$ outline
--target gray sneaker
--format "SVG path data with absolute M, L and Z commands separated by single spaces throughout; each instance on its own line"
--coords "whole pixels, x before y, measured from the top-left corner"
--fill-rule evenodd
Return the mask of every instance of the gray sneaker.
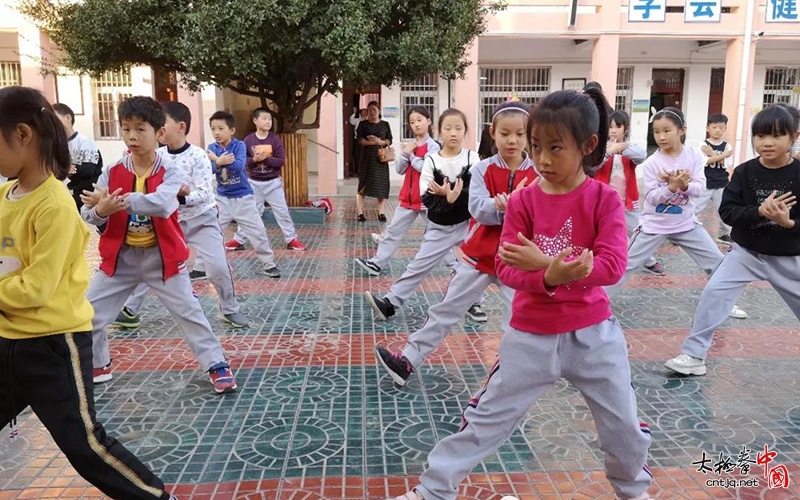
M 225 314 L 222 316 L 223 320 L 235 328 L 245 328 L 249 326 L 249 321 L 247 317 L 242 314 L 237 312 L 238 313 Z
M 263 270 L 264 274 L 271 278 L 280 278 L 281 276 L 279 269 L 275 266 L 271 266 L 273 267 L 266 268 Z
M 703 359 L 696 358 L 684 353 L 680 353 L 677 357 L 666 362 L 665 366 L 674 372 L 685 375 L 692 375 L 701 376 L 707 374 L 707 368 Z

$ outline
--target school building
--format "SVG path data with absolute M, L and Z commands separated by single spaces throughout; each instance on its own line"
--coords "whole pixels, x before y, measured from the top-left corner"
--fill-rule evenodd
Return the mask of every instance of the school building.
M 587 80 L 600 81 L 612 105 L 632 115 L 631 142 L 647 146 L 650 107 L 679 106 L 687 116 L 687 144 L 695 144 L 704 138 L 707 115 L 722 112 L 729 117 L 727 140 L 737 147 L 736 159 L 752 157 L 748 128 L 751 117 L 764 106 L 777 101 L 800 105 L 800 7 L 796 0 L 508 0 L 506 9 L 488 18 L 488 29 L 469 49 L 470 64 L 464 79 L 447 80 L 431 74 L 390 87 L 355 89 L 343 82 L 343 93 L 322 98 L 321 128 L 308 132 L 308 169 L 320 194 L 335 194 L 343 179 L 354 176 L 352 156 L 353 128 L 347 121 L 354 107 L 365 107 L 368 101 L 379 100 L 384 118 L 391 124 L 395 140 L 410 138 L 403 121 L 406 107 L 423 104 L 436 116 L 450 105 L 466 112 L 471 130 L 467 145 L 474 148 L 496 105 L 512 97 L 531 104 L 554 89 L 580 89 Z M 181 88 L 174 73 L 144 66 L 95 78 L 61 73 L 54 77 L 42 74 L 41 67 L 54 51 L 46 36 L 16 11 L 14 0 L 4 0 L 0 5 L 0 85 L 24 84 L 42 89 L 50 100 L 64 102 L 76 111 L 76 128 L 96 140 L 107 161 L 113 161 L 124 149 L 116 122 L 117 104 L 128 95 L 150 95 L 160 100 L 181 100 L 192 109 L 195 122 L 189 140 L 202 146 L 211 141 L 206 119 L 219 108 L 235 113 L 241 133 L 250 129 L 249 112 L 260 104 L 256 100 L 211 86 L 193 95 Z

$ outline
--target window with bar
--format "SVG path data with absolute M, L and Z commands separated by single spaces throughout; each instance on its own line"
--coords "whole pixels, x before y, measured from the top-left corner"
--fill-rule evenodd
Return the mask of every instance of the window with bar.
M 416 138 L 408 126 L 407 117 L 408 110 L 413 107 L 418 106 L 426 108 L 431 115 L 434 128 L 439 112 L 438 106 L 439 78 L 438 74 L 433 73 L 421 77 L 414 80 L 401 82 L 401 100 L 402 140 L 407 140 Z
M 98 78 L 92 79 L 92 92 L 94 97 L 96 113 L 95 128 L 95 137 L 102 139 L 119 139 L 120 137 L 117 115 L 119 104 L 125 99 L 134 95 L 130 67 L 122 71 L 116 72 L 109 71 L 104 73 Z
M 766 75 L 763 96 L 763 104 L 765 108 L 768 104 L 782 103 L 789 104 L 793 106 L 800 106 L 800 67 L 768 67 L 766 70 Z
M 20 62 L 3 61 L 5 62 L 0 62 L 0 88 L 15 85 L 21 85 L 20 66 Z
M 514 97 L 518 98 L 520 102 L 531 105 L 549 93 L 551 82 L 550 67 L 533 67 L 531 68 L 480 68 L 479 102 L 480 106 L 480 130 L 476 131 L 480 135 L 484 128 L 491 124 L 491 119 L 495 109 L 498 105 Z
M 631 115 L 633 88 L 633 79 L 634 67 L 630 66 L 618 68 L 615 104 L 615 110 L 626 112 L 629 116 Z

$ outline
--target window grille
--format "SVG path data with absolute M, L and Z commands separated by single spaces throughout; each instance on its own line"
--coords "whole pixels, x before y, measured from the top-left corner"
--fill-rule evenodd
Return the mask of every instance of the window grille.
M 103 139 L 120 139 L 120 133 L 118 119 L 118 108 L 120 103 L 134 94 L 130 68 L 118 72 L 108 71 L 92 80 L 92 86 L 96 112 L 95 129 L 95 137 Z
M 402 140 L 407 140 L 416 138 L 408 126 L 407 119 L 407 113 L 410 108 L 417 106 L 425 107 L 431 115 L 434 130 L 439 113 L 439 107 L 438 103 L 439 97 L 439 77 L 437 73 L 432 73 L 413 80 L 401 83 L 401 108 L 402 130 Z
M 532 67 L 530 68 L 480 68 L 479 102 L 480 106 L 480 130 L 476 131 L 479 135 L 485 127 L 491 124 L 491 119 L 495 109 L 498 105 L 512 98 L 518 98 L 520 102 L 530 105 L 535 103 L 550 92 L 551 80 L 551 67 Z

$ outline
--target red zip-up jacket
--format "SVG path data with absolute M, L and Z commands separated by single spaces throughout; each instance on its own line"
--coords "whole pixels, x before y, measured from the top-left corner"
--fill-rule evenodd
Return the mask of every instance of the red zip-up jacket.
M 184 263 L 189 258 L 189 251 L 185 238 L 178 221 L 178 203 L 177 194 L 181 186 L 181 173 L 176 169 L 163 166 L 161 157 L 158 153 L 150 175 L 145 181 L 145 193 L 135 193 L 136 175 L 133 168 L 132 156 L 126 156 L 102 174 L 98 181 L 98 186 L 105 187 L 111 192 L 121 187 L 121 194 L 130 193 L 130 208 L 126 211 L 121 211 L 104 218 L 97 215 L 96 208 L 83 207 L 81 211 L 83 217 L 87 222 L 99 226 L 106 224 L 99 243 L 99 251 L 101 259 L 100 270 L 111 277 L 116 273 L 118 257 L 125 243 L 131 214 L 152 217 L 157 246 L 162 260 L 162 279 L 165 281 L 179 273 Z
M 527 185 L 536 178 L 537 174 L 529 157 L 526 156 L 521 165 L 513 174 L 499 154 L 481 161 L 472 168 L 472 177 L 469 193 L 469 210 L 472 217 L 467 237 L 460 247 L 464 255 L 464 261 L 471 265 L 484 274 L 495 275 L 495 260 L 502 232 L 504 213 L 497 211 L 494 205 L 494 198 L 500 194 L 511 194 L 523 179 L 527 179 Z
M 638 183 L 635 170 L 637 165 L 628 157 L 620 155 L 625 175 L 626 185 L 626 193 L 625 206 L 626 210 L 634 210 L 639 208 L 639 195 Z M 605 160 L 600 168 L 593 177 L 597 180 L 607 185 L 610 183 L 611 174 L 615 155 L 611 155 Z
M 411 154 L 401 153 L 395 163 L 395 168 L 398 173 L 405 176 L 399 196 L 400 206 L 407 209 L 417 211 L 424 210 L 425 208 L 422 203 L 419 189 L 420 177 L 425 158 L 430 155 L 434 154 L 440 150 L 439 144 L 428 136 L 423 143 L 417 146 Z

